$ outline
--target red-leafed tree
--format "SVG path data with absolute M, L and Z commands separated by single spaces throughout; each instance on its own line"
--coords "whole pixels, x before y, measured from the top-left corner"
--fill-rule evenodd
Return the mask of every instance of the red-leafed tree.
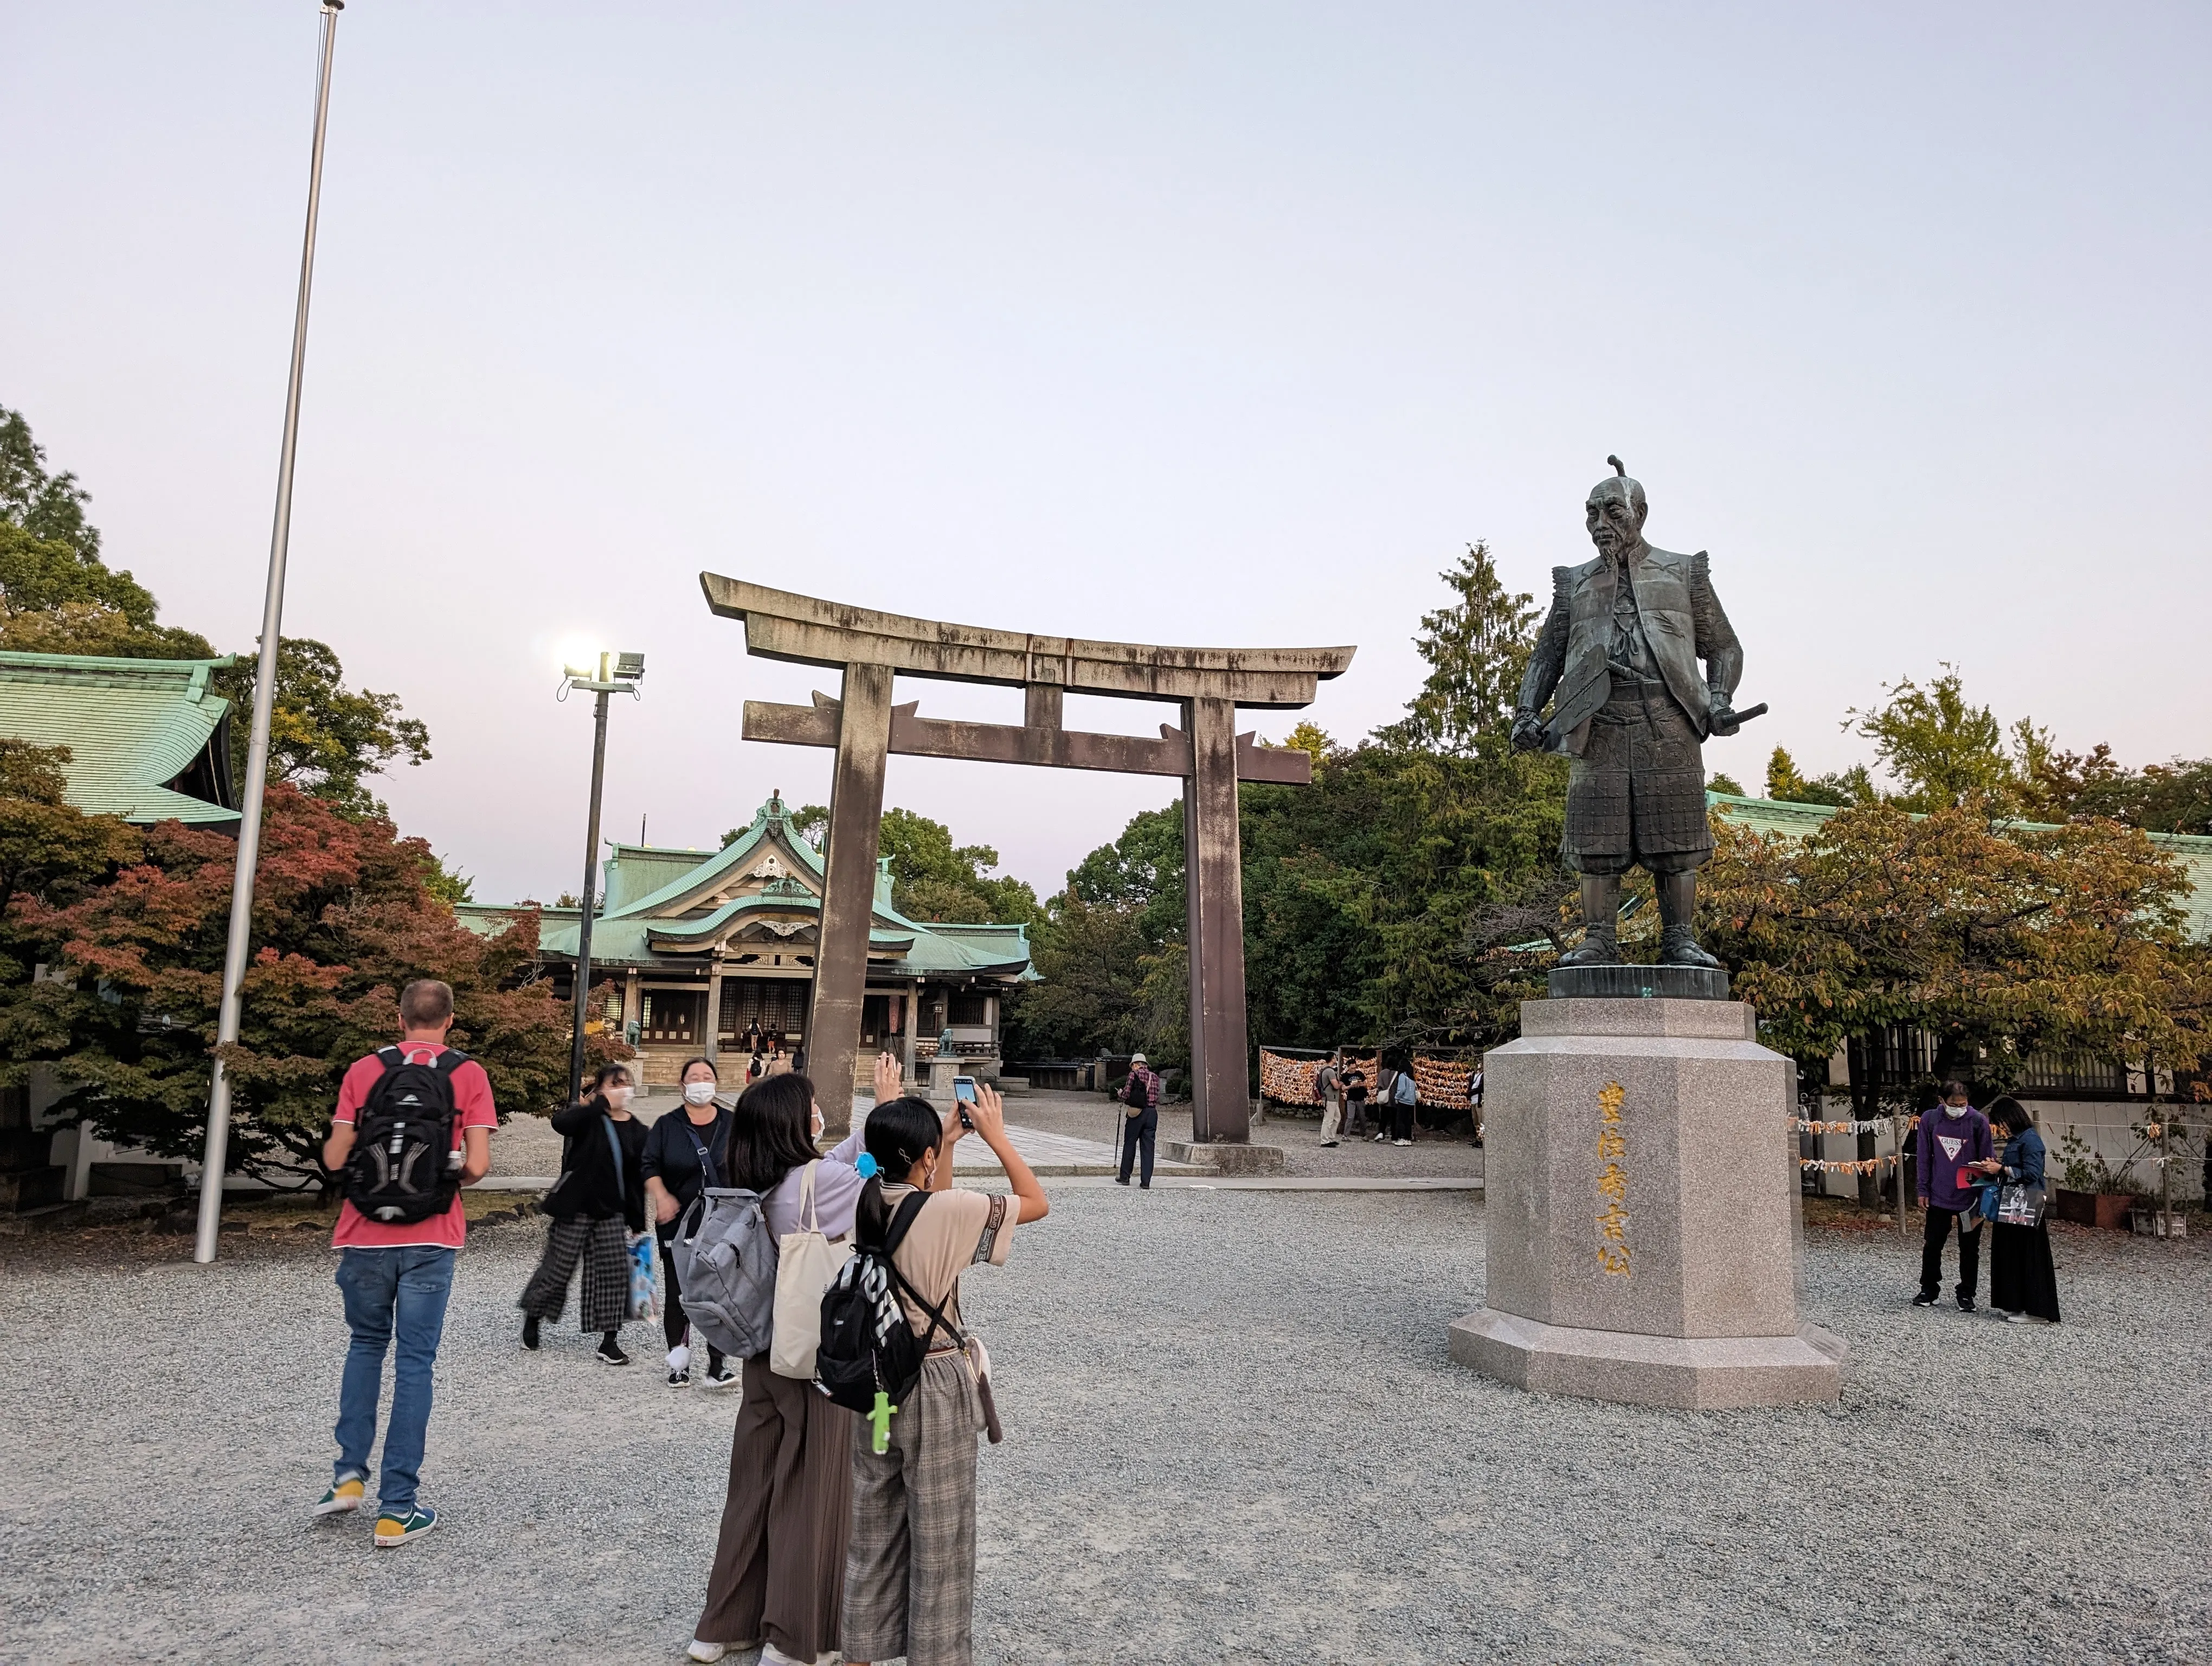
M 324 1182 L 318 1153 L 343 1071 L 357 1057 L 398 1038 L 396 994 L 410 978 L 436 977 L 453 987 L 457 1017 L 451 1041 L 484 1064 L 502 1114 L 553 1107 L 565 1087 L 570 1012 L 532 970 L 538 924 L 532 913 L 495 938 L 469 931 L 432 890 L 438 864 L 425 841 L 400 838 L 388 820 L 340 815 L 330 804 L 280 783 L 269 789 L 240 1038 L 226 1054 L 234 1085 L 234 1168 Z M 26 992 L 42 1010 L 43 1058 L 72 1089 L 62 1108 L 81 1113 L 100 1135 L 174 1158 L 201 1153 L 235 848 L 230 838 L 167 822 L 144 831 L 141 857 L 66 902 L 18 896 L 10 924 L 42 945 L 55 976 Z

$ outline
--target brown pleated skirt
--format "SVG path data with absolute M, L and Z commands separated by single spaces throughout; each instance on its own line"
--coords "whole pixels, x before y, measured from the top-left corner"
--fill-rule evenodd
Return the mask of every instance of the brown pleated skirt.
M 809 1383 L 775 1375 L 764 1354 L 744 1360 L 726 1502 L 706 1603 L 694 1636 L 703 1641 L 751 1645 L 766 1639 L 787 1655 L 806 1662 L 838 1646 L 851 1501 L 853 1415 L 831 1403 Z

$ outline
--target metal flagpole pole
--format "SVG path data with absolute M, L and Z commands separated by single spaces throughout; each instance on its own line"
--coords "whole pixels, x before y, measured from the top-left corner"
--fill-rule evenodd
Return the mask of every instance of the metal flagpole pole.
M 316 231 L 336 26 L 344 0 L 322 0 L 320 50 L 307 205 L 276 504 L 234 885 L 209 1110 L 194 1261 L 203 1264 L 213 1262 L 217 1246 L 229 1125 L 230 1084 L 220 1049 L 237 1041 L 240 1027 L 243 976 L 250 945 L 252 900 L 270 735 Z
M 584 1066 L 591 967 L 591 951 L 595 899 L 598 887 L 598 860 L 610 690 L 609 654 L 602 653 L 599 658 L 592 780 L 574 982 L 572 1041 L 568 1102 L 579 1100 Z

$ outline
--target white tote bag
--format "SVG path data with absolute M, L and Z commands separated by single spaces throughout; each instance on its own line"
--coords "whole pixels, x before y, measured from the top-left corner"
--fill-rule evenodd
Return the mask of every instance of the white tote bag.
M 824 1293 L 854 1250 L 850 1238 L 829 1242 L 820 1230 L 814 1200 L 818 1159 L 807 1164 L 802 1174 L 798 1213 L 799 1228 L 781 1237 L 769 1367 L 776 1375 L 811 1381 L 820 1340 L 821 1308 Z

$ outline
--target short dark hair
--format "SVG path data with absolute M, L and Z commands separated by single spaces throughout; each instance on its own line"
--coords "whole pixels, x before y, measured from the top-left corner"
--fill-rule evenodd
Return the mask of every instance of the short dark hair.
M 1954 1079 L 1944 1082 L 1941 1091 L 1941 1097 L 1946 1101 L 1956 1096 L 1967 1097 L 1971 1102 L 1972 1091 L 1967 1084 L 1960 1080 Z
M 631 1067 L 626 1061 L 611 1061 L 599 1065 L 591 1080 L 591 1091 L 597 1092 L 604 1089 L 611 1079 L 617 1077 L 634 1081 Z
M 432 1029 L 450 1019 L 453 1013 L 453 995 L 450 986 L 436 979 L 420 978 L 409 982 L 401 991 L 398 1005 L 403 1025 L 409 1029 Z
M 1992 1125 L 2002 1123 L 2011 1134 L 2018 1134 L 2035 1127 L 2034 1119 L 2028 1108 L 2012 1096 L 2007 1095 L 1999 1097 L 1986 1108 L 1985 1114 Z
M 719 1069 L 712 1060 L 702 1055 L 687 1059 L 678 1073 L 679 1085 L 688 1079 L 690 1069 L 697 1065 L 705 1065 L 715 1080 L 719 1083 Z

